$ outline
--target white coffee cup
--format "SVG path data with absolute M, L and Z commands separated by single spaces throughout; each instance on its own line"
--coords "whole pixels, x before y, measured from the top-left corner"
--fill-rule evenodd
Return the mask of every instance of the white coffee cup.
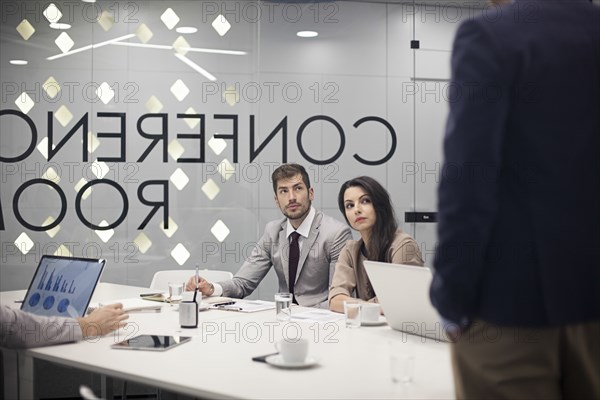
M 301 363 L 305 361 L 308 355 L 309 340 L 302 338 L 296 340 L 292 340 L 282 339 L 275 343 L 275 347 L 282 357 L 284 362 L 289 363 Z
M 380 313 L 381 309 L 380 304 L 376 303 L 361 303 L 361 322 L 369 322 L 373 323 L 379 321 Z

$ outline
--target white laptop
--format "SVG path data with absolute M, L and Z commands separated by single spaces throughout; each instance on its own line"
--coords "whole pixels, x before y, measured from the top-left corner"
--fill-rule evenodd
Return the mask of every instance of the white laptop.
M 365 260 L 364 265 L 373 287 L 384 312 L 389 326 L 396 330 L 411 334 L 434 339 L 438 341 L 449 341 L 437 312 L 432 305 L 429 298 L 429 288 L 433 277 L 429 268 L 397 264 L 369 261 Z

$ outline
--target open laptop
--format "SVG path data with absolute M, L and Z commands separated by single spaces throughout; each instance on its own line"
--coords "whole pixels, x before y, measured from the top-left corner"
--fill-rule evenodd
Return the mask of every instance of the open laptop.
M 103 270 L 106 260 L 43 255 L 41 259 L 29 287 L 25 298 L 21 306 L 21 310 L 44 316 L 80 317 L 85 315 L 87 308 Z
M 385 314 L 388 325 L 394 329 L 407 333 L 434 339 L 438 341 L 449 341 L 438 314 L 432 305 L 429 298 L 429 289 L 432 278 L 429 268 L 397 264 L 369 261 L 365 260 L 364 265 L 375 292 Z

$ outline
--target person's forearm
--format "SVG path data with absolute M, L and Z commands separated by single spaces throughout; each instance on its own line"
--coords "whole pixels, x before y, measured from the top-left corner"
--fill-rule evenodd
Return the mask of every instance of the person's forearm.
M 344 312 L 344 301 L 345 301 L 351 298 L 348 295 L 340 294 L 338 295 L 337 295 L 331 299 L 329 307 L 331 311 L 342 313 Z

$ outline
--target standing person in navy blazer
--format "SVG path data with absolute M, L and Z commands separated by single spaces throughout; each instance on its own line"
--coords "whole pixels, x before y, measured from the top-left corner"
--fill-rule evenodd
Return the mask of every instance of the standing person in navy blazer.
M 600 398 L 600 263 L 597 251 L 600 239 L 600 9 L 587 1 L 516 1 L 462 24 L 456 35 L 452 57 L 450 108 L 444 145 L 444 167 L 439 190 L 439 243 L 430 298 L 456 338 L 451 350 L 458 398 Z

